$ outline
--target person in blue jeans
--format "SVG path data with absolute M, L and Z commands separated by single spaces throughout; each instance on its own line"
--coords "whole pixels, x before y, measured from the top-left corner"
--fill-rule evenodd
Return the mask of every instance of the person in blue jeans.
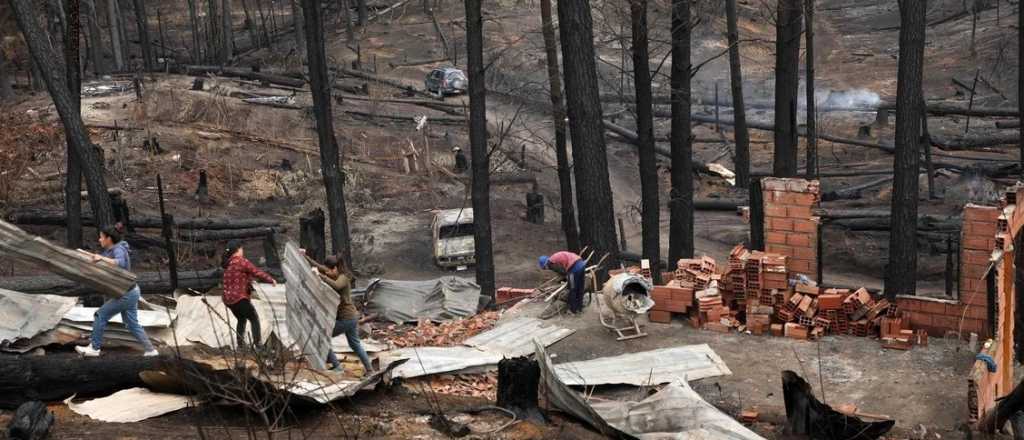
M 586 261 L 576 254 L 568 251 L 561 251 L 548 256 L 541 256 L 538 261 L 540 269 L 550 270 L 566 278 L 569 285 L 569 294 L 568 301 L 569 311 L 574 314 L 581 313 L 583 306 L 582 301 L 584 290 L 586 267 Z
M 326 258 L 323 266 L 307 256 L 307 261 L 318 271 L 321 279 L 338 293 L 340 300 L 337 311 L 336 320 L 331 337 L 345 334 L 349 346 L 359 358 L 365 368 L 365 376 L 373 373 L 373 367 L 366 352 L 361 343 L 358 331 L 358 322 L 361 316 L 352 299 L 351 290 L 355 277 L 347 267 L 343 259 L 336 255 L 331 255 Z M 331 370 L 341 370 L 342 366 L 332 348 L 326 357 L 331 366 Z
M 138 321 L 138 305 L 141 295 L 140 287 L 136 284 L 121 297 L 108 300 L 95 313 L 90 345 L 84 346 L 77 346 L 76 351 L 84 356 L 91 357 L 99 357 L 103 339 L 103 335 L 108 322 L 117 314 L 121 315 L 123 323 L 144 348 L 144 357 L 159 356 L 158 351 L 154 348 L 144 330 Z M 106 227 L 101 229 L 98 240 L 103 250 L 100 254 L 95 254 L 82 250 L 78 250 L 90 257 L 94 263 L 114 265 L 126 270 L 131 271 L 131 264 L 128 243 L 122 240 L 121 232 L 113 227 Z

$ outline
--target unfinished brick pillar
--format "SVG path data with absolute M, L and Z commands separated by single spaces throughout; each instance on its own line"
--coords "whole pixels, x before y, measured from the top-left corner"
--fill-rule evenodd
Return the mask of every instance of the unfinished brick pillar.
M 813 214 L 819 206 L 820 185 L 818 181 L 792 178 L 763 178 L 762 183 L 762 190 L 764 201 L 764 227 L 766 252 L 781 254 L 787 257 L 787 265 L 791 274 L 802 274 L 814 279 L 817 273 L 818 259 L 818 226 L 821 219 Z
M 988 296 L 986 280 L 992 254 L 996 247 L 996 237 L 998 230 L 998 223 L 1002 210 L 996 207 L 969 204 L 964 207 L 961 240 L 960 260 L 959 301 L 965 308 L 951 318 L 949 327 L 960 330 L 965 335 L 972 332 L 982 337 L 990 337 L 988 318 Z

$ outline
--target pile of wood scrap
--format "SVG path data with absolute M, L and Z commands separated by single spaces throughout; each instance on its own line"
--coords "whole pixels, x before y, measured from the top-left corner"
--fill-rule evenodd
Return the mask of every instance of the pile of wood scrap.
M 430 376 L 419 379 L 411 379 L 411 383 L 422 382 L 434 392 L 442 394 L 483 398 L 492 401 L 496 399 L 497 387 L 497 372 L 492 372 L 480 374 L 446 374 Z

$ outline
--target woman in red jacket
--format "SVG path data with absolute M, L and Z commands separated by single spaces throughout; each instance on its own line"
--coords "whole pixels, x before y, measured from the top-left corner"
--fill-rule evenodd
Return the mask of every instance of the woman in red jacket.
M 258 268 L 245 258 L 241 242 L 237 240 L 230 240 L 222 258 L 223 276 L 223 300 L 237 320 L 236 328 L 238 348 L 246 347 L 244 336 L 247 322 L 252 324 L 252 342 L 254 346 L 261 343 L 261 330 L 258 316 L 251 302 L 251 284 L 254 278 L 276 285 L 276 281 L 269 275 Z

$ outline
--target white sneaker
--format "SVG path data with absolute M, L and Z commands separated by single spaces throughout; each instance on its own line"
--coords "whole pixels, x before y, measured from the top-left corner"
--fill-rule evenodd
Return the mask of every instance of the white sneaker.
M 75 349 L 78 353 L 86 357 L 99 357 L 101 352 L 100 350 L 94 349 L 90 344 L 85 346 L 76 346 Z
M 143 353 L 144 358 L 145 357 L 155 357 L 160 355 L 160 354 L 156 349 L 152 349 Z

